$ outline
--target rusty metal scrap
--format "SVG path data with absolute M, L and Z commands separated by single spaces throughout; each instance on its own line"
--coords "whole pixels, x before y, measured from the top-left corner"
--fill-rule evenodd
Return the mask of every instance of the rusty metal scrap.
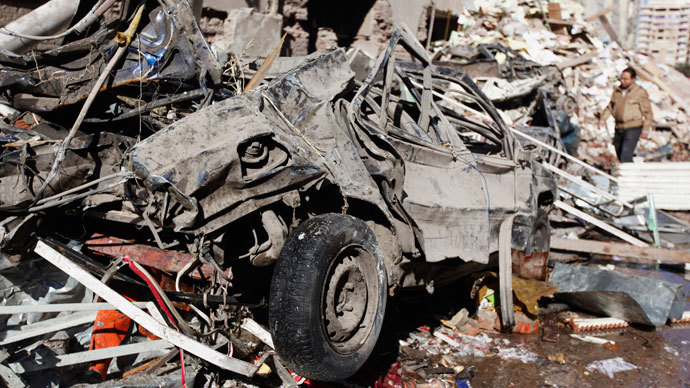
M 140 244 L 115 237 L 107 236 L 95 235 L 84 241 L 85 247 L 88 251 L 108 256 L 113 258 L 128 257 L 142 265 L 170 273 L 176 274 L 188 264 L 194 260 L 193 256 L 187 253 L 169 250 L 164 250 L 148 245 Z M 202 279 L 209 280 L 213 278 L 215 269 L 207 265 L 200 265 L 197 270 L 189 272 L 189 275 L 196 279 Z

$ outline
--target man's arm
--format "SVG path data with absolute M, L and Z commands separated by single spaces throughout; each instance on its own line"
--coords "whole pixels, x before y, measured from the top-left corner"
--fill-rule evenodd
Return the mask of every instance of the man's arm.
M 643 89 L 643 92 L 641 102 L 641 108 L 644 119 L 643 120 L 643 132 L 647 132 L 651 127 L 653 120 L 653 113 L 650 101 L 648 95 L 647 91 Z

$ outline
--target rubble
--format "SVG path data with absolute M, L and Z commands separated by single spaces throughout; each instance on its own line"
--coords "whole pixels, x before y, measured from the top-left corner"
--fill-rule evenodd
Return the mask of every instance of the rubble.
M 280 39 L 283 20 L 280 15 L 264 14 L 256 13 L 252 8 L 232 9 L 223 25 L 223 30 L 213 42 L 212 47 L 218 56 L 221 63 L 226 63 L 231 55 L 240 58 L 266 58 L 278 43 Z M 256 31 L 262 31 L 258 35 Z
M 526 68 L 531 73 L 528 78 L 536 83 L 535 69 L 559 68 L 556 73 L 563 80 L 555 85 L 555 96 L 569 96 L 571 108 L 565 111 L 580 129 L 580 157 L 594 164 L 610 168 L 616 154 L 609 147 L 613 133 L 613 126 L 598 127 L 595 113 L 603 111 L 621 71 L 630 64 L 641 70 L 639 83 L 649 92 L 654 108 L 655 116 L 654 129 L 648 138 L 640 141 L 638 152 L 649 153 L 669 144 L 673 150 L 673 160 L 684 160 L 687 150 L 688 122 L 686 109 L 688 97 L 674 91 L 664 77 L 686 85 L 688 81 L 673 68 L 655 64 L 645 56 L 622 49 L 613 37 L 608 43 L 596 37 L 581 7 L 569 8 L 567 20 L 557 22 L 551 30 L 540 19 L 526 16 L 541 13 L 537 2 L 528 2 L 524 5 L 511 2 L 482 2 L 484 13 L 467 10 L 459 16 L 463 22 L 448 42 L 442 42 L 433 49 L 439 58 L 445 58 L 463 68 L 473 77 L 498 77 L 509 80 L 524 78 Z
M 568 260 L 595 261 L 603 255 L 617 265 L 634 261 L 655 268 L 687 263 L 690 225 L 661 210 L 685 210 L 682 196 L 664 197 L 667 183 L 627 179 L 640 171 L 682 171 L 690 140 L 688 80 L 672 69 L 619 46 L 604 12 L 589 16 L 574 2 L 452 1 L 448 3 L 384 0 L 327 6 L 305 1 L 145 1 L 138 3 L 105 0 L 74 13 L 67 6 L 38 32 L 19 19 L 0 31 L 0 306 L 0 375 L 8 386 L 93 383 L 117 386 L 131 384 L 233 386 L 296 386 L 366 374 L 390 298 L 415 288 L 431 293 L 471 273 L 473 290 L 459 298 L 469 303 L 397 338 L 397 357 L 373 386 L 429 387 L 468 386 L 478 373 L 472 363 L 511 363 L 527 369 L 571 364 L 609 376 L 639 367 L 620 358 L 589 360 L 562 350 L 563 339 L 613 352 L 626 346 L 599 335 L 559 337 L 559 333 L 605 329 L 636 330 L 630 323 L 656 326 L 687 322 L 686 297 L 680 285 L 585 265 L 553 264 L 569 251 Z M 599 127 L 596 116 L 607 103 L 621 69 L 633 65 L 652 101 L 656 122 L 646 138 L 640 140 L 636 164 L 615 166 L 611 122 Z M 58 42 L 47 50 L 26 51 L 37 42 L 6 31 L 47 37 Z M 577 308 L 603 315 L 553 319 L 554 312 Z M 611 36 L 597 39 L 590 21 L 599 19 Z M 40 9 L 24 18 L 43 17 Z
M 379 334 L 389 287 L 428 287 L 488 265 L 490 252 L 499 249 L 497 221 L 517 231 L 499 246 L 503 256 L 512 249 L 543 253 L 549 236 L 543 209 L 556 194 L 551 174 L 541 169 L 535 153 L 520 146 L 487 99 L 465 75 L 432 65 L 426 52 L 411 35 L 397 28 L 363 83 L 356 84 L 344 49 L 309 55 L 284 74 L 263 82 L 284 41 L 269 43 L 270 51 L 251 51 L 251 55 L 268 57 L 245 86 L 239 60 L 224 63 L 233 70 L 229 78 L 200 32 L 187 2 L 145 3 L 129 10 L 131 19 L 115 27 L 126 27 L 115 42 L 108 39 L 114 27 L 105 25 L 88 36 L 35 57 L 7 57 L 4 75 L 8 105 L 52 118 L 40 120 L 57 138 L 47 139 L 35 124 L 31 134 L 15 128 L 4 140 L 2 181 L 3 253 L 11 267 L 33 251 L 75 279 L 115 308 L 68 316 L 48 325 L 51 333 L 95 320 L 89 351 L 70 353 L 49 368 L 177 346 L 184 386 L 186 352 L 220 369 L 253 378 L 264 362 L 252 363 L 252 353 L 226 358 L 217 349 L 235 341 L 240 330 L 258 333 L 238 323 L 266 303 L 251 303 L 261 296 L 270 298 L 268 320 L 272 341 L 261 357 L 273 356 L 273 370 L 286 381 L 283 364 L 293 371 L 326 381 L 346 378 L 358 370 L 370 355 Z M 431 98 L 442 85 L 463 93 L 465 101 L 493 118 L 489 122 L 461 116 Z M 273 18 L 246 11 L 231 11 L 232 43 L 241 45 L 252 19 Z M 62 212 L 84 233 L 65 239 L 56 215 Z M 82 378 L 106 380 L 109 361 L 93 364 Z M 272 280 L 247 286 L 248 275 L 267 267 Z M 142 345 L 124 344 L 133 322 L 138 324 Z M 72 120 L 59 115 L 82 105 L 68 132 L 59 126 Z M 37 357 L 29 354 L 15 373 L 27 374 Z M 150 315 L 132 302 L 145 298 L 156 304 Z M 419 63 L 404 62 L 392 54 L 403 49 Z M 459 187 L 473 181 L 473 196 L 460 195 Z M 8 333 L 6 346 L 29 338 Z M 490 136 L 491 145 L 472 138 L 476 131 Z M 520 157 L 520 181 L 515 178 L 514 154 Z M 325 287 L 327 293 L 320 305 L 310 302 Z M 38 82 L 19 82 L 26 69 Z M 172 360 L 172 351 L 148 370 Z M 300 334 L 317 323 L 327 329 Z M 496 312 L 478 321 L 499 322 Z M 239 45 L 227 50 L 238 58 Z M 141 131 L 144 121 L 150 125 L 149 133 Z M 465 223 L 472 228 L 447 228 Z M 510 282 L 510 271 L 500 279 Z M 88 69 L 68 70 L 80 64 Z

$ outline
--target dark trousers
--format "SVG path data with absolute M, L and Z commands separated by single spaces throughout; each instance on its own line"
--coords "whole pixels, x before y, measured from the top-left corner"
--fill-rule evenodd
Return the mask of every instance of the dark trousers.
M 642 130 L 642 126 L 625 129 L 616 129 L 613 141 L 613 144 L 616 150 L 617 156 L 622 163 L 632 162 L 632 157 Z

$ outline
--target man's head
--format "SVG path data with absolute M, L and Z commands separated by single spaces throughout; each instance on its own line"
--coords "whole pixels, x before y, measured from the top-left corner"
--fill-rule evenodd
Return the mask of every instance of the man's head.
M 629 67 L 625 69 L 624 69 L 621 75 L 621 87 L 624 89 L 628 88 L 631 85 L 635 82 L 636 76 L 636 72 L 633 68 Z

